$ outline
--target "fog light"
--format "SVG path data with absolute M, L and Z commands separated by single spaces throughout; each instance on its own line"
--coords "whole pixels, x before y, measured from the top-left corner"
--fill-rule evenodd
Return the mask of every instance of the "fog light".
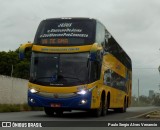
M 81 100 L 80 104 L 81 103 L 82 104 L 86 104 L 87 102 L 87 100 Z
M 31 98 L 29 99 L 31 103 L 35 103 L 35 100 Z

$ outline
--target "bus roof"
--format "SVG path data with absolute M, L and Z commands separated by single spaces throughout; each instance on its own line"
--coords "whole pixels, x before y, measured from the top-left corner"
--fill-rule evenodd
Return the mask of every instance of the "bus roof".
M 48 21 L 49 20 L 95 20 L 97 19 L 89 18 L 85 17 L 87 18 L 84 17 L 63 17 L 65 18 L 61 17 L 63 18 L 52 18 L 44 19 Z

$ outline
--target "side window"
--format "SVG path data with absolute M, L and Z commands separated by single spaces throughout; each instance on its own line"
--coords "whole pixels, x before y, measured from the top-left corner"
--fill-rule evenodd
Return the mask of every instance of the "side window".
M 96 41 L 97 43 L 101 43 L 102 45 L 103 46 L 104 46 L 105 38 L 105 28 L 101 23 L 97 22 L 96 29 Z
M 104 84 L 108 86 L 111 86 L 111 79 L 112 81 L 111 74 L 111 70 L 107 70 L 106 72 L 105 70 L 104 77 Z
M 106 30 L 105 31 L 105 45 L 104 46 L 105 50 L 109 52 L 110 51 L 110 47 L 111 47 L 109 44 L 109 39 L 111 38 L 111 34 Z
M 127 90 L 126 79 L 122 77 L 113 71 L 111 70 L 106 70 L 104 74 L 104 84 L 111 87 L 118 89 L 119 89 L 126 92 Z
M 98 64 L 95 62 L 91 62 L 91 67 L 90 80 L 92 82 L 96 81 L 98 78 Z

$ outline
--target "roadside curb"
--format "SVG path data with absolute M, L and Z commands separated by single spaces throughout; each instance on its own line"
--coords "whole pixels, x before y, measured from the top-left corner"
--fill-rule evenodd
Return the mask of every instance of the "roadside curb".
M 146 114 L 146 118 L 149 118 L 160 119 L 160 110 L 157 110 L 147 115 Z
M 154 119 L 158 118 L 159 120 L 160 116 L 160 115 L 150 115 L 153 113 L 157 111 L 159 111 L 160 113 L 160 108 L 158 108 L 158 109 L 144 113 L 139 115 L 127 118 L 125 119 L 129 119 L 142 118 L 146 118 L 146 119 L 150 118 L 154 118 Z

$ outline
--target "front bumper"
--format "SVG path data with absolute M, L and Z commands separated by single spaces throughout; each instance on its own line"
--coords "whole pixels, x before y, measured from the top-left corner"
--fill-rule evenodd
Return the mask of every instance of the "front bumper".
M 51 104 L 60 104 L 60 108 L 65 109 L 79 109 L 77 110 L 90 109 L 91 107 L 91 100 L 92 94 L 93 93 L 89 92 L 84 95 L 82 95 L 76 94 L 75 96 L 66 98 L 54 98 L 42 96 L 35 93 L 34 94 L 29 91 L 28 92 L 28 103 L 30 106 L 43 107 L 51 107 Z M 86 102 L 87 103 L 82 103 L 82 100 L 85 100 Z

